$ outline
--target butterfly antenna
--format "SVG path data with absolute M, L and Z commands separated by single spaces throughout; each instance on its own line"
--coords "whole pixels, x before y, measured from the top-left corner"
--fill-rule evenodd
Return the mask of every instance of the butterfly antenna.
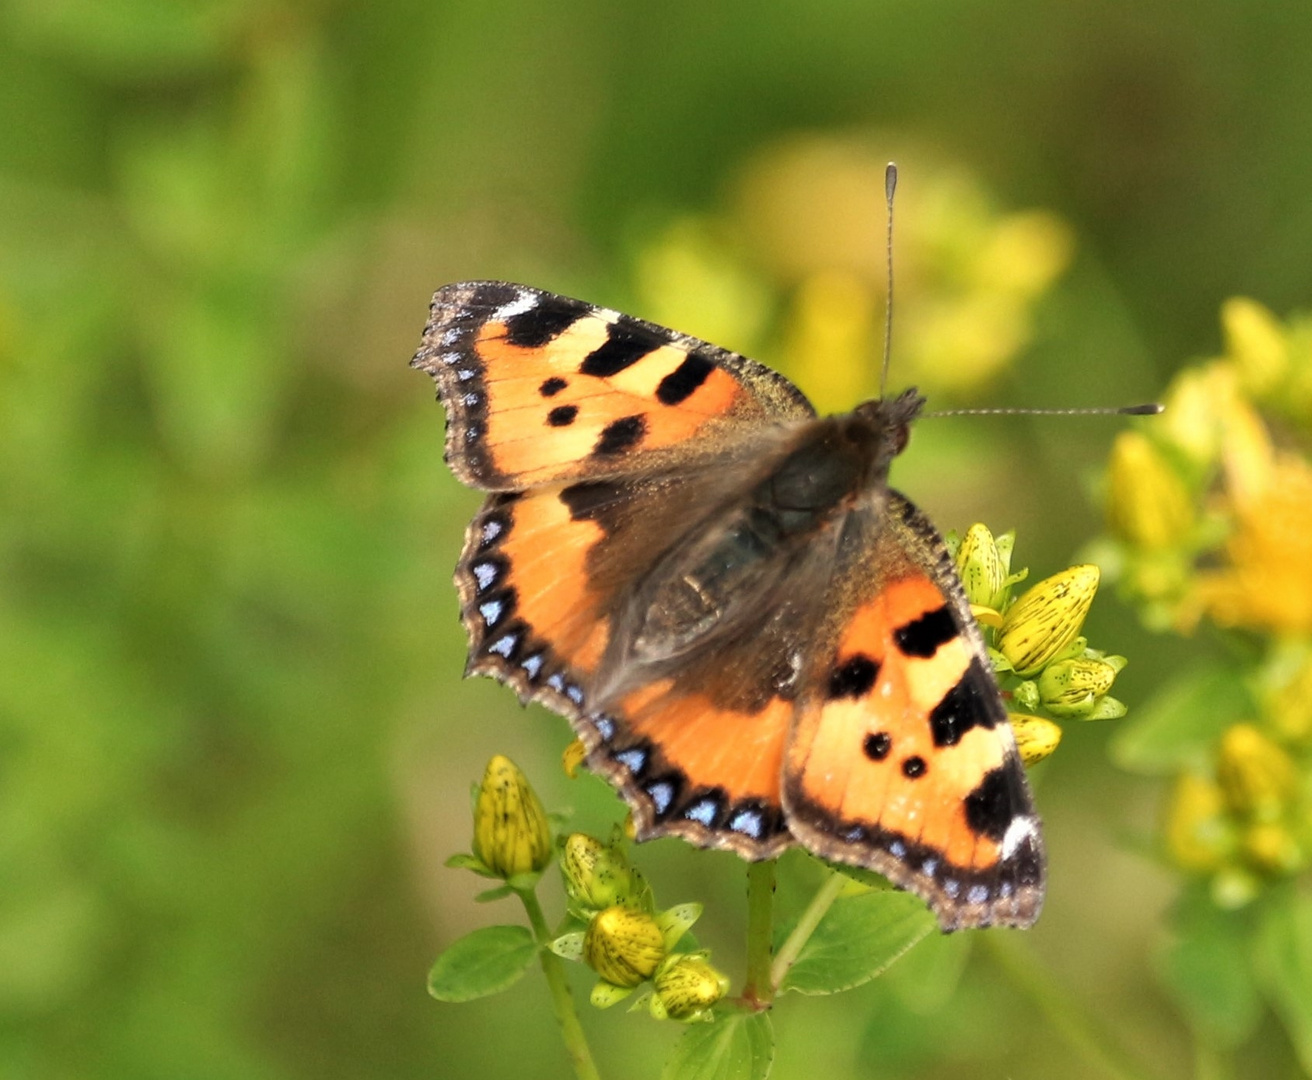
M 1157 403 L 1144 404 L 1116 407 L 1058 408 L 1016 408 L 1012 407 L 939 410 L 923 413 L 921 418 L 938 417 L 1022 415 L 1035 416 L 1154 415 L 1164 412 L 1164 406 Z
M 894 197 L 897 181 L 897 165 L 890 161 L 885 168 L 885 188 L 887 211 L 886 252 L 887 290 L 883 350 L 883 359 L 880 382 L 880 399 L 884 400 L 891 354 L 894 278 L 893 253 Z

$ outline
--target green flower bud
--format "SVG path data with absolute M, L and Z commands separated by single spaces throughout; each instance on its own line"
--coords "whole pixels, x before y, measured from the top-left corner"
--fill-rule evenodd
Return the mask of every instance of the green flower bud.
M 1027 767 L 1032 766 L 1054 752 L 1060 741 L 1062 734 L 1060 727 L 1048 719 L 1031 715 L 1012 713 L 1009 718 L 1023 764 Z
M 1107 515 L 1109 526 L 1117 536 L 1136 546 L 1151 549 L 1167 548 L 1180 542 L 1193 527 L 1194 511 L 1189 492 L 1182 479 L 1153 443 L 1139 431 L 1122 431 L 1114 442 L 1109 461 Z
M 955 564 L 970 604 L 997 610 L 1001 605 L 1008 576 L 1007 562 L 989 529 L 985 525 L 976 523 L 966 532 L 956 552 Z
M 1076 639 L 1096 593 L 1100 575 L 1098 566 L 1082 565 L 1069 568 L 1040 582 L 1028 590 L 1007 612 L 997 636 L 996 647 L 1004 655 L 1018 675 L 1027 677 L 1036 673 L 1070 646 Z
M 1272 822 L 1281 819 L 1297 791 L 1298 781 L 1296 766 L 1286 751 L 1251 724 L 1235 724 L 1221 738 L 1217 767 L 1217 775 L 1227 804 L 1233 811 L 1250 817 L 1259 822 Z
M 685 1022 L 692 1022 L 711 1019 L 711 1007 L 727 993 L 730 983 L 729 978 L 710 965 L 703 955 L 676 956 L 661 965 L 654 978 L 654 994 L 650 1006 L 651 1013 L 659 1019 L 668 1018 Z
M 644 912 L 619 906 L 604 909 L 592 919 L 584 935 L 583 950 L 584 960 L 604 982 L 620 988 L 632 988 L 651 976 L 665 955 L 662 931 L 653 918 Z
M 587 834 L 574 833 L 567 838 L 562 848 L 560 864 L 566 890 L 573 907 L 585 912 L 595 912 L 613 906 L 636 906 L 643 893 L 643 884 L 639 875 L 630 867 L 622 849 L 605 845 Z
M 1108 659 L 1085 656 L 1055 661 L 1047 666 L 1038 677 L 1037 684 L 1041 703 L 1052 715 L 1063 718 L 1091 718 L 1103 697 L 1111 688 L 1117 674 L 1125 664 L 1123 658 L 1117 657 Z
M 550 826 L 541 803 L 520 769 L 506 757 L 497 754 L 489 763 L 476 797 L 473 848 L 475 856 L 496 876 L 504 879 L 541 871 L 550 861 L 552 850 Z

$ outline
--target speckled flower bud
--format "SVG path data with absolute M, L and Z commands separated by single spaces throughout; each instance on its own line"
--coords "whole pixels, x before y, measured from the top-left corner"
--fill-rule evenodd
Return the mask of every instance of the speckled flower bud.
M 989 529 L 982 524 L 976 523 L 966 532 L 956 552 L 955 564 L 971 605 L 996 609 L 1001 605 L 1008 574 L 1007 561 Z
M 1023 764 L 1029 768 L 1055 751 L 1061 739 L 1062 733 L 1059 726 L 1046 718 L 1024 714 L 1012 713 L 1009 718 Z
M 1259 822 L 1270 822 L 1281 818 L 1297 790 L 1298 780 L 1296 766 L 1286 751 L 1251 724 L 1235 724 L 1221 738 L 1217 767 L 1217 775 L 1228 807 Z
M 1118 657 L 1105 659 L 1085 656 L 1060 660 L 1050 664 L 1042 671 L 1037 680 L 1040 702 L 1052 715 L 1063 718 L 1092 718 L 1124 664 L 1123 658 Z
M 1109 461 L 1107 503 L 1107 520 L 1112 531 L 1122 539 L 1139 547 L 1151 549 L 1167 548 L 1182 541 L 1193 526 L 1194 510 L 1188 489 L 1179 475 L 1153 443 L 1139 431 L 1122 431 L 1114 442 Z
M 583 958 L 602 980 L 617 987 L 633 988 L 652 975 L 666 953 L 662 932 L 653 917 L 643 912 L 615 905 L 602 911 L 592 919 L 585 933 L 583 945 Z
M 1070 646 L 1078 635 L 1096 593 L 1100 576 L 1098 566 L 1081 565 L 1069 568 L 1040 582 L 1028 590 L 1007 612 L 997 636 L 996 646 L 1022 678 L 1033 675 Z
M 730 979 L 717 970 L 703 956 L 689 955 L 674 958 L 659 969 L 654 978 L 654 995 L 651 1002 L 651 1012 L 658 1018 L 667 1018 L 687 1022 L 710 1020 L 710 1008 L 728 992 Z
M 586 834 L 574 833 L 567 838 L 562 849 L 560 863 L 565 887 L 573 906 L 586 911 L 597 911 L 614 906 L 633 906 L 642 893 L 641 879 L 629 866 L 623 852 L 616 847 L 611 847 Z
M 475 856 L 496 876 L 504 878 L 541 871 L 550 861 L 552 850 L 550 826 L 541 803 L 520 769 L 506 757 L 497 755 L 489 762 L 476 798 L 473 847 Z

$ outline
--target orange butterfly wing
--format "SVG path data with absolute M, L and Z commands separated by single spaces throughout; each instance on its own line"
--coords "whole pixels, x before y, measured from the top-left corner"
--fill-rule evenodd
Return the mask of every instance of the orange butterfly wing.
M 779 852 L 789 841 L 780 806 L 780 763 L 793 709 L 748 691 L 726 692 L 719 664 L 689 662 L 676 680 L 657 679 L 613 699 L 598 700 L 598 678 L 627 591 L 660 557 L 738 488 L 742 479 L 733 467 L 779 439 L 779 432 L 815 416 L 808 402 L 786 379 L 752 360 L 649 323 L 523 286 L 484 281 L 447 286 L 436 293 L 423 345 L 412 363 L 433 376 L 448 412 L 447 459 L 460 480 L 493 491 L 469 528 L 455 576 L 471 646 L 467 673 L 488 674 L 569 717 L 590 750 L 590 764 L 618 786 L 632 805 L 640 836 L 674 833 L 705 846 L 723 846 L 755 858 Z
M 836 589 L 851 594 L 818 680 L 818 690 L 799 712 L 784 759 L 784 803 L 791 832 L 810 850 L 841 862 L 872 868 L 927 900 L 946 929 L 997 924 L 1028 927 L 1037 917 L 1042 903 L 1045 871 L 1042 843 L 1025 774 L 985 650 L 945 548 L 929 521 L 902 497 L 891 491 L 888 507 L 869 544 L 871 573 Z

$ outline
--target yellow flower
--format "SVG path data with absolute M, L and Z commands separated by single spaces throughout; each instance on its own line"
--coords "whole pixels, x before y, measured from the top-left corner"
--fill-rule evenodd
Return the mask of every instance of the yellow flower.
M 1018 751 L 1025 766 L 1030 767 L 1053 753 L 1059 744 L 1062 733 L 1059 726 L 1046 718 L 1030 715 L 1013 713 L 1008 717 L 1016 740 Z
M 1263 871 L 1278 874 L 1291 874 L 1302 870 L 1307 861 L 1305 853 L 1287 827 L 1279 823 L 1254 824 L 1244 835 L 1244 850 L 1250 861 Z
M 665 955 L 666 949 L 662 931 L 653 917 L 647 913 L 620 906 L 614 906 L 601 911 L 590 922 L 584 936 L 582 957 L 604 982 L 620 988 L 632 988 L 651 976 Z
M 1286 377 L 1289 366 L 1289 349 L 1284 329 L 1269 309 L 1255 301 L 1244 297 L 1234 297 L 1222 304 L 1221 315 L 1228 356 L 1235 364 L 1245 389 L 1259 397 L 1271 391 Z
M 1158 549 L 1176 545 L 1188 534 L 1193 523 L 1194 511 L 1189 493 L 1183 481 L 1152 442 L 1139 431 L 1129 430 L 1120 433 L 1114 442 L 1109 461 L 1107 516 L 1112 531 L 1128 542 L 1145 548 Z
M 1086 564 L 1069 568 L 1040 582 L 1028 590 L 1006 613 L 997 638 L 997 647 L 1021 676 L 1033 675 L 1071 645 L 1079 633 L 1097 590 L 1100 574 L 1097 566 Z
M 701 955 L 670 957 L 670 962 L 661 965 L 654 978 L 654 993 L 649 1010 L 659 1019 L 668 1018 L 686 1022 L 692 1022 L 711 1019 L 711 1007 L 727 993 L 730 983 L 729 978 L 717 970 Z
M 1165 829 L 1167 847 L 1175 862 L 1185 870 L 1208 873 L 1218 870 L 1224 863 L 1233 846 L 1232 828 L 1226 816 L 1224 799 L 1219 785 L 1210 778 L 1186 772 L 1178 777 L 1170 804 Z
M 1220 625 L 1251 628 L 1292 635 L 1312 634 L 1312 466 L 1294 455 L 1280 455 L 1259 483 L 1252 475 L 1243 498 L 1234 498 L 1235 530 L 1225 546 L 1229 566 L 1218 571 L 1200 572 L 1196 585 L 1196 603 Z
M 496 876 L 504 878 L 541 871 L 550 860 L 552 849 L 550 827 L 543 807 L 521 770 L 505 756 L 497 755 L 490 760 L 478 792 L 475 809 L 474 854 Z
M 1236 724 L 1227 729 L 1220 742 L 1217 769 L 1218 779 L 1227 804 L 1232 810 L 1261 822 L 1273 822 L 1285 814 L 1298 789 L 1298 774 L 1295 764 L 1287 752 L 1251 724 Z

